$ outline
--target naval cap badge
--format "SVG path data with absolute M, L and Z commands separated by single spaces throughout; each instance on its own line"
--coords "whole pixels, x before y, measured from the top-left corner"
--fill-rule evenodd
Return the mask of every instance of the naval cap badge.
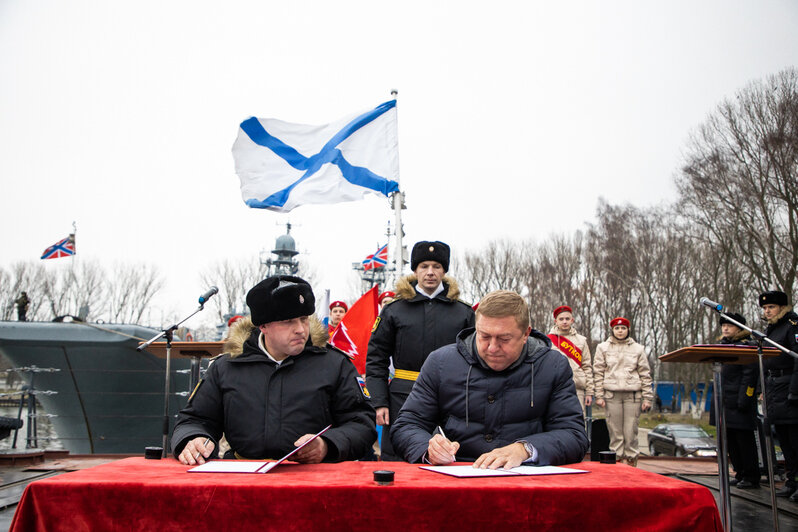
M 303 296 L 303 295 L 300 294 L 299 296 L 299 300 L 300 304 L 304 304 L 305 300 Z

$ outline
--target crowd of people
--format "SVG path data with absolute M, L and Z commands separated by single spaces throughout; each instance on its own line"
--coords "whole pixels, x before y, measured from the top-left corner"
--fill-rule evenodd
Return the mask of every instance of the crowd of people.
M 611 449 L 626 464 L 637 466 L 639 416 L 655 402 L 646 349 L 631 338 L 631 321 L 621 316 L 609 320 L 609 336 L 591 353 L 587 338 L 576 331 L 574 311 L 565 304 L 553 309 L 554 323 L 548 335 L 531 328 L 526 300 L 515 292 L 501 290 L 485 295 L 474 308 L 459 299 L 458 283 L 449 275 L 450 246 L 438 241 L 421 241 L 412 248 L 411 274 L 398 280 L 395 290 L 379 295 L 380 310 L 368 344 L 364 388 L 347 356 L 326 342 L 349 308 L 344 301 L 331 302 L 328 328 L 314 332 L 315 297 L 307 282 L 295 276 L 274 276 L 260 282 L 246 294 L 251 316 L 240 321 L 223 354 L 215 359 L 179 414 L 171 441 L 174 454 L 184 464 L 196 464 L 219 455 L 220 442 L 224 443 L 224 458 L 279 458 L 330 424 L 332 428 L 295 454 L 297 462 L 356 460 L 367 457 L 377 436 L 376 425 L 382 426 L 380 459 L 445 464 L 455 461 L 474 462 L 476 467 L 513 467 L 521 464 L 554 465 L 582 461 L 589 446 L 584 423 L 594 405 L 605 409 Z M 756 365 L 726 365 L 723 374 L 729 450 L 736 476 L 733 482 L 741 488 L 760 486 L 754 439 L 758 370 Z M 779 494 L 798 501 L 798 360 L 784 354 L 765 360 L 767 412 L 785 455 L 787 482 Z M 763 292 L 759 300 L 771 339 L 794 351 L 798 342 L 798 319 L 783 292 Z M 750 341 L 746 331 L 722 318 L 720 344 L 738 344 Z M 734 321 L 745 324 L 743 316 L 730 314 Z

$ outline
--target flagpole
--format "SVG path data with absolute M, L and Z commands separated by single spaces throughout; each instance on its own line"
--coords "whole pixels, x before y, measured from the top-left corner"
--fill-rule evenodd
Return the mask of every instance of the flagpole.
M 401 211 L 406 208 L 404 200 L 404 193 L 400 190 L 398 190 L 391 195 L 393 209 L 395 216 L 395 232 L 394 263 L 394 269 L 395 281 L 401 278 L 404 265 L 404 250 L 402 240 L 404 234 L 401 216 Z M 398 99 L 398 90 L 394 89 L 390 91 L 395 101 Z

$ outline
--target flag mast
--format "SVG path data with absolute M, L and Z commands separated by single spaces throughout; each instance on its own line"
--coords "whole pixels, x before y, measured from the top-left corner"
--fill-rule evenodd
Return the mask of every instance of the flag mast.
M 395 218 L 394 235 L 395 233 L 394 260 L 394 270 L 395 280 L 401 279 L 404 265 L 404 250 L 402 242 L 402 238 L 404 234 L 401 216 L 401 211 L 406 208 L 404 200 L 404 193 L 400 190 L 396 190 L 391 197 Z M 395 100 L 397 100 L 398 90 L 392 89 L 391 94 Z

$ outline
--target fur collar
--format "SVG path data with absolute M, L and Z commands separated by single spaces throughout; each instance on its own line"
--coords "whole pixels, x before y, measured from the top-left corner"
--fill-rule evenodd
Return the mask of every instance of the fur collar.
M 243 353 L 243 345 L 256 328 L 253 324 L 250 317 L 248 316 L 235 322 L 229 332 L 228 337 L 224 340 L 223 353 L 229 353 L 233 359 Z M 310 339 L 313 346 L 320 347 L 324 347 L 327 343 L 329 336 L 329 332 L 315 315 L 310 315 Z
M 793 306 L 784 306 L 780 312 L 773 318 L 769 320 L 767 320 L 769 324 L 775 324 L 779 322 L 784 316 L 793 310 Z
M 396 286 L 394 291 L 397 295 L 396 299 L 413 299 L 418 293 L 415 288 L 417 282 L 417 278 L 415 274 L 411 274 L 401 278 L 397 281 Z M 442 281 L 448 288 L 446 295 L 449 299 L 458 300 L 460 293 L 458 283 L 451 277 L 445 275 Z
M 747 339 L 750 337 L 750 332 L 746 330 L 742 330 L 726 341 L 732 343 Z M 725 338 L 721 336 L 716 340 L 721 341 Z

